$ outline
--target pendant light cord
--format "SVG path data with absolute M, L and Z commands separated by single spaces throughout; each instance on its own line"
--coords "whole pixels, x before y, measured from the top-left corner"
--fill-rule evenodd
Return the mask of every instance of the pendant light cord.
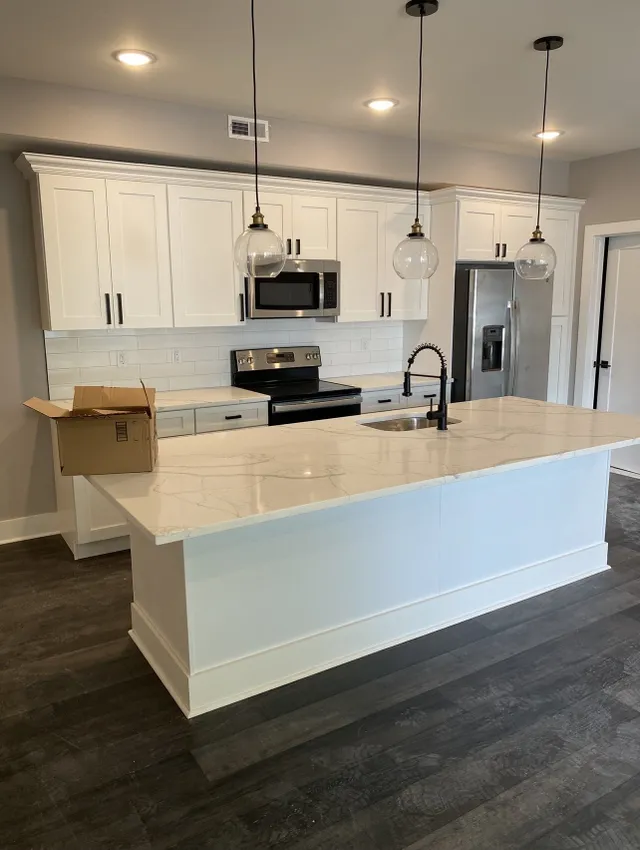
M 549 77 L 550 63 L 550 49 L 547 43 L 544 95 L 542 123 L 542 131 L 540 159 L 538 190 L 537 219 L 536 229 L 540 231 L 541 207 L 541 203 L 543 176 L 545 145 L 545 140 L 544 135 L 546 128 Z
M 420 23 L 419 71 L 418 109 L 417 132 L 417 164 L 416 187 L 416 215 L 415 222 L 419 223 L 419 204 L 420 182 L 421 160 L 421 136 L 422 114 L 423 88 L 423 40 L 424 18 L 425 17 L 423 8 L 421 6 Z
M 253 91 L 254 138 L 254 161 L 255 183 L 256 212 L 260 212 L 258 180 L 258 139 L 257 116 L 257 102 L 256 43 L 255 16 L 255 0 L 251 0 L 251 20 L 252 42 L 252 69 Z

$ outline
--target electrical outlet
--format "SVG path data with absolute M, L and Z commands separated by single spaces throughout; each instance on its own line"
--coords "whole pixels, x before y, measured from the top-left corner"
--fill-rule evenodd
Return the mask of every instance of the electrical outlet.
M 117 353 L 117 364 L 120 368 L 120 366 L 126 366 L 127 364 L 126 353 L 127 352 L 121 351 Z
M 181 363 L 181 353 L 180 349 L 174 349 L 172 352 L 172 362 L 175 363 Z

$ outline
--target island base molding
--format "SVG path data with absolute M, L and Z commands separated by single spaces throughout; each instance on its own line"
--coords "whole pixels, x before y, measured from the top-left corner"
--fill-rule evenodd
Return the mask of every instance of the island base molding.
M 543 463 L 293 516 L 159 546 L 134 527 L 131 534 L 134 595 L 131 637 L 184 713 L 192 717 L 608 569 L 604 538 L 610 453 L 602 452 Z

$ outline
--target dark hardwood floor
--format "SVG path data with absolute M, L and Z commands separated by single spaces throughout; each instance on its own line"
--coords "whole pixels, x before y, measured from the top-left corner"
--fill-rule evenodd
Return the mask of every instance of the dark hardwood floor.
M 225 850 L 442 850 L 640 850 L 640 481 L 612 476 L 609 522 L 610 560 L 614 570 L 187 722 L 127 637 L 131 591 L 128 555 L 109 556 L 75 564 L 60 539 L 52 538 L 0 547 L 0 848 L 63 850 L 178 848 Z

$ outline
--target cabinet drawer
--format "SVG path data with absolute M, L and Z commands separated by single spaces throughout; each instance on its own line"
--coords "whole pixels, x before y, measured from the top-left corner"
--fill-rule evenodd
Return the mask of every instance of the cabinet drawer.
M 246 427 L 268 425 L 268 403 L 255 404 L 240 404 L 220 406 L 209 408 L 198 408 L 195 412 L 195 418 L 196 434 Z
M 370 413 L 383 410 L 401 409 L 404 405 L 404 398 L 402 395 L 402 390 L 400 388 L 387 391 L 366 392 L 362 393 L 363 400 L 362 405 L 362 413 Z
M 408 398 L 403 397 L 404 407 L 417 407 L 428 406 L 432 400 L 434 407 L 437 407 L 440 395 L 440 386 L 438 382 L 433 384 L 418 386 L 412 385 L 412 396 Z M 451 383 L 447 388 L 447 402 L 451 402 Z
M 193 435 L 195 431 L 194 409 L 185 409 L 183 410 L 159 411 L 156 415 L 156 424 L 158 437 L 162 438 L 189 435 Z

